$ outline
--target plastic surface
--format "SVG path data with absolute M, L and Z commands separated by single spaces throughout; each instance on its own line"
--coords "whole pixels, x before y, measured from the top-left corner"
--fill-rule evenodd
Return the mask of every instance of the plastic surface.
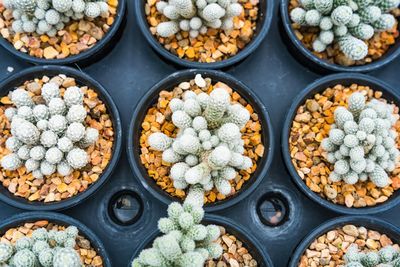
M 252 194 L 232 207 L 214 213 L 240 225 L 255 236 L 264 249 L 271 257 L 276 267 L 286 267 L 290 256 L 297 245 L 311 230 L 327 220 L 339 216 L 336 212 L 324 208 L 309 199 L 295 186 L 285 166 L 279 145 L 285 118 L 292 103 L 301 90 L 321 76 L 317 75 L 301 65 L 288 51 L 279 33 L 278 12 L 279 1 L 275 1 L 275 9 L 273 13 L 273 20 L 269 33 L 257 50 L 240 64 L 230 68 L 226 71 L 245 84 L 255 92 L 269 112 L 276 142 L 273 152 L 273 161 L 264 179 Z M 140 181 L 133 173 L 129 165 L 126 151 L 123 152 L 113 174 L 101 189 L 88 199 L 73 208 L 62 211 L 84 223 L 96 233 L 103 242 L 115 267 L 125 267 L 137 247 L 141 245 L 150 234 L 156 230 L 157 219 L 166 215 L 166 205 L 156 199 L 142 187 Z M 83 69 L 87 73 L 100 82 L 110 93 L 120 112 L 123 131 L 123 150 L 127 149 L 126 140 L 133 111 L 139 101 L 155 83 L 176 71 L 174 67 L 163 60 L 151 48 L 141 33 L 134 17 L 134 1 L 129 1 L 127 23 L 120 41 L 107 56 L 97 63 Z M 133 190 L 141 197 L 143 205 L 142 215 L 133 225 L 123 226 L 116 223 L 107 215 L 108 202 L 115 193 L 125 189 Z M 257 213 L 260 200 L 271 192 L 280 192 L 287 200 L 289 209 L 286 221 L 278 227 L 272 227 L 264 225 Z M 400 60 L 397 59 L 385 68 L 371 73 L 375 77 L 385 81 L 397 90 L 400 90 Z M 8 67 L 14 68 L 14 72 L 21 70 L 30 65 L 16 60 L 4 50 L 0 49 L 0 80 L 9 77 Z M 400 226 L 400 207 L 399 206 L 375 216 Z M 0 202 L 0 221 L 22 211 Z

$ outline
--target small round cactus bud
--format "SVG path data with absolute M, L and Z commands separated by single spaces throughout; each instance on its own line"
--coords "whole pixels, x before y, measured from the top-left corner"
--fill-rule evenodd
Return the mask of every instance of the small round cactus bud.
M 185 111 L 179 110 L 172 114 L 172 120 L 173 124 L 179 128 L 183 129 L 188 128 L 192 125 L 192 119 Z
M 227 123 L 223 125 L 218 129 L 217 134 L 218 138 L 223 142 L 230 143 L 236 140 L 240 139 L 241 135 L 239 127 L 235 124 L 231 123 Z
M 29 173 L 39 168 L 40 166 L 40 165 L 39 161 L 37 161 L 33 159 L 28 159 L 27 161 L 26 159 L 25 166 L 28 173 Z
M 332 29 L 333 27 L 333 23 L 330 17 L 323 17 L 321 20 L 319 25 L 320 29 L 324 31 L 328 31 Z
M 72 87 L 67 88 L 64 94 L 64 100 L 66 105 L 70 107 L 70 106 L 75 105 L 82 105 L 83 101 L 84 94 L 80 88 L 76 86 L 72 86 Z
M 62 151 L 55 147 L 51 147 L 53 148 L 48 149 L 46 153 L 45 158 L 48 162 L 52 164 L 56 164 L 60 162 L 62 160 L 63 156 L 63 155 Z
M 179 110 L 183 110 L 184 104 L 184 103 L 181 99 L 175 98 L 173 98 L 169 103 L 169 107 L 173 113 L 174 112 L 175 112 Z
M 4 113 L 4 114 L 9 121 L 11 121 L 13 117 L 17 114 L 17 109 L 15 108 L 9 107 L 11 108 L 7 108 Z
M 158 132 L 150 135 L 148 139 L 148 142 L 151 148 L 152 148 L 159 151 L 164 151 L 170 147 L 172 143 L 172 139 L 163 133 Z
M 332 172 L 331 172 L 329 176 L 329 180 L 333 182 L 338 182 L 342 180 L 342 179 L 341 175 L 340 175 L 334 171 Z
M 290 13 L 291 20 L 296 23 L 300 25 L 304 25 L 305 23 L 305 19 L 306 13 L 307 11 L 302 8 L 298 7 L 295 7 Z
M 341 5 L 343 6 L 339 6 L 332 11 L 331 16 L 332 21 L 335 25 L 340 26 L 348 24 L 351 20 L 352 19 L 353 11 L 349 6 Z
M 37 240 L 46 241 L 48 240 L 48 233 L 46 229 L 44 228 L 39 228 L 37 229 L 32 232 L 32 236 L 31 236 L 34 241 L 39 241 Z
M 193 166 L 197 165 L 199 162 L 198 156 L 197 158 L 195 155 L 187 155 L 185 158 L 185 160 L 186 164 L 187 164 L 192 167 Z
M 49 111 L 46 105 L 39 104 L 41 105 L 35 105 L 35 106 L 32 111 L 34 116 L 36 120 L 47 120 L 49 116 Z
M 36 126 L 40 131 L 44 131 L 48 130 L 49 122 L 46 120 L 39 120 L 36 124 Z
M 65 161 L 61 161 L 61 162 L 57 164 L 57 172 L 62 176 L 66 176 L 70 175 L 73 171 L 72 167 Z
M 339 127 L 343 127 L 345 122 L 348 121 L 353 121 L 354 119 L 353 114 L 345 108 L 343 107 L 339 107 L 335 110 L 334 115 L 335 122 Z
M 15 266 L 34 267 L 36 262 L 36 258 L 35 254 L 31 251 L 27 249 L 22 249 L 24 250 L 17 251 L 14 255 L 12 259 L 13 259 L 13 265 Z
M 346 134 L 356 134 L 358 130 L 358 124 L 356 122 L 352 121 L 346 121 L 344 124 L 343 128 Z
M 48 109 L 51 115 L 63 115 L 65 111 L 65 105 L 64 101 L 60 98 L 53 98 L 49 101 L 48 105 Z
M 83 13 L 85 9 L 85 4 L 84 0 L 73 0 L 71 9 L 76 13 Z
M 185 134 L 180 138 L 179 143 L 182 149 L 188 153 L 192 154 L 196 154 L 200 151 L 201 147 L 200 143 L 198 138 L 192 135 L 189 135 Z
M 334 168 L 336 173 L 340 175 L 344 175 L 345 174 L 350 170 L 350 167 L 347 161 L 343 160 L 340 160 L 336 162 Z
M 172 148 L 169 148 L 165 150 L 162 155 L 162 160 L 168 163 L 175 163 L 180 161 L 181 159 L 182 161 L 182 156 L 175 152 L 174 152 Z
M 31 108 L 27 106 L 23 106 L 19 108 L 18 109 L 17 114 L 19 117 L 28 121 L 32 121 L 34 117 L 33 116 L 33 112 Z
M 353 148 L 351 148 L 349 154 L 351 160 L 355 161 L 359 161 L 363 159 L 365 155 L 364 156 L 364 151 L 363 147 L 359 146 Z
M 165 22 L 162 22 L 157 25 L 157 31 L 158 35 L 165 38 L 170 37 L 174 35 L 179 32 L 179 25 L 177 22 L 173 21 L 169 21 Z
M 368 48 L 367 44 L 363 41 L 352 36 L 348 35 L 348 36 L 341 37 L 339 41 L 339 45 L 341 50 L 349 59 L 354 60 L 360 60 L 366 57 L 368 53 Z
M 35 169 L 37 170 L 32 171 L 32 176 L 36 179 L 41 179 L 43 178 L 43 174 L 40 169 Z
M 196 99 L 188 99 L 184 101 L 184 112 L 186 112 L 189 116 L 194 117 L 199 116 L 201 113 L 201 107 L 199 103 L 198 103 Z
M 61 133 L 66 129 L 67 125 L 67 121 L 64 116 L 60 115 L 54 115 L 49 119 L 48 126 L 49 130 L 50 130 L 56 133 Z
M 396 23 L 396 20 L 394 16 L 390 14 L 382 14 L 379 19 L 373 22 L 372 25 L 373 26 L 375 30 L 382 31 L 384 31 L 392 29 Z
M 358 26 L 360 24 L 361 20 L 360 16 L 357 14 L 353 13 L 352 17 L 348 24 L 346 25 L 350 28 L 352 28 Z
M 79 254 L 73 249 L 71 248 L 61 248 L 57 250 L 55 250 L 53 258 L 53 266 L 56 267 L 70 266 L 71 267 L 79 267 L 82 265 Z
M 208 160 L 208 162 L 212 169 L 219 169 L 226 166 L 229 162 L 231 158 L 231 152 L 228 147 L 222 146 L 221 145 L 217 147 L 210 153 Z
M 359 174 L 365 171 L 366 167 L 367 167 L 367 163 L 365 159 L 362 159 L 358 161 L 350 161 L 350 166 L 353 171 Z
M 353 28 L 352 27 L 350 32 L 356 37 L 362 40 L 368 40 L 372 38 L 374 34 L 374 28 L 368 24 L 360 23 L 360 24 Z
M 166 5 L 168 6 L 164 7 L 163 12 L 164 16 L 172 20 L 177 20 L 180 16 L 176 7 L 172 5 Z
M 31 33 L 32 33 L 36 31 L 36 24 L 32 21 L 26 21 L 25 23 L 24 21 L 22 27 L 24 32 Z
M 91 18 L 95 18 L 101 15 L 101 11 L 100 7 L 97 3 L 93 2 L 87 2 L 85 7 L 85 11 L 84 12 L 87 17 Z
M 7 139 L 5 143 L 6 148 L 12 152 L 17 152 L 22 145 L 22 141 L 21 143 L 16 137 L 12 136 L 8 138 Z
M 15 248 L 17 251 L 25 249 L 31 249 L 33 244 L 32 243 L 31 239 L 27 237 L 20 237 L 22 238 L 18 238 L 15 243 Z M 0 262 L 2 262 L 1 260 L 0 258 Z M 2 242 L 1 244 L 3 244 Z
M 379 7 L 371 5 L 372 6 L 368 6 L 360 10 L 358 13 L 360 17 L 362 22 L 369 24 L 374 22 L 378 20 L 381 17 L 382 13 Z
M 51 25 L 55 25 L 60 22 L 60 15 L 56 10 L 52 9 L 51 9 L 47 11 L 46 10 L 45 18 L 46 22 L 50 24 Z
M 5 156 L 1 159 L 1 165 L 4 169 L 12 171 L 17 170 L 22 164 L 22 162 L 18 155 L 14 153 L 12 153 Z
M 200 130 L 198 136 L 200 140 L 204 142 L 205 141 L 209 141 L 211 139 L 211 135 L 210 131 L 209 131 L 206 129 L 202 130 Z
M 329 141 L 336 145 L 341 145 L 343 142 L 345 137 L 345 133 L 342 130 L 338 129 L 331 129 L 329 133 Z
M 44 84 L 41 90 L 41 94 L 47 103 L 49 103 L 51 99 L 60 97 L 60 92 L 58 84 L 51 82 Z
M 331 11 L 333 7 L 333 0 L 314 0 L 314 5 L 315 7 L 320 13 L 325 14 L 329 14 Z
M 174 180 L 184 180 L 186 171 L 190 169 L 190 166 L 187 164 L 183 162 L 178 162 L 171 167 L 170 172 L 170 177 Z
M 40 137 L 40 142 L 43 146 L 48 148 L 56 145 L 58 140 L 57 134 L 56 134 L 52 131 L 43 131 Z
M 349 30 L 348 29 L 346 26 L 342 25 L 340 26 L 335 26 L 334 29 L 334 33 L 336 37 L 343 37 L 347 35 Z
M 208 129 L 207 128 L 207 122 L 205 118 L 201 116 L 198 116 L 194 118 L 192 122 L 192 126 L 196 131 L 200 131 Z
M 23 26 L 23 22 L 20 20 L 15 20 L 14 22 L 13 20 L 12 26 L 12 30 L 16 33 L 23 33 L 24 31 Z
M 55 165 L 50 163 L 46 161 L 42 161 L 40 166 L 40 170 L 43 175 L 48 176 L 52 175 L 56 170 L 56 166 Z
M 41 251 L 38 256 L 38 259 L 41 265 L 45 267 L 52 266 L 53 262 L 53 250 L 49 248 L 48 248 Z
M 306 9 L 309 10 L 315 8 L 314 1 L 315 0 L 301 0 L 299 1 L 301 5 L 302 6 Z
M 179 22 L 179 26 L 182 31 L 188 31 L 186 32 L 190 31 L 190 21 L 188 20 L 182 20 Z
M 77 142 L 83 139 L 85 135 L 85 128 L 81 123 L 73 122 L 68 127 L 65 134 L 67 138 L 68 138 L 73 142 Z
M 237 173 L 234 168 L 230 167 L 226 167 L 219 171 L 219 173 L 220 177 L 226 180 L 231 180 L 235 178 L 237 174 Z
M 356 136 L 357 137 L 359 141 L 363 141 L 367 139 L 367 134 L 363 131 L 357 131 Z
M 332 31 L 328 30 L 329 31 L 321 31 L 320 36 L 319 34 L 319 39 L 322 43 L 326 45 L 331 45 L 329 44 L 333 43 L 334 39 L 334 33 Z
M 354 172 L 351 171 L 347 173 L 348 174 L 343 175 L 343 181 L 347 184 L 348 184 L 352 185 L 357 183 L 359 179 L 358 174 Z
M 72 226 L 68 226 L 65 230 L 65 233 L 66 231 L 68 237 L 71 238 L 76 238 L 78 236 L 79 232 L 78 228 L 76 226 L 70 225 Z
M 312 26 L 318 26 L 320 23 L 322 18 L 321 13 L 314 9 L 306 12 L 305 17 L 305 21 L 307 25 Z
M 30 158 L 30 149 L 27 145 L 23 145 L 18 149 L 17 153 L 18 157 L 22 160 L 26 160 Z
M 68 153 L 66 158 L 68 163 L 72 168 L 76 169 L 80 169 L 87 165 L 88 161 L 89 163 L 89 158 L 86 152 L 86 151 L 83 150 L 78 148 L 74 148 Z
M 384 169 L 383 170 L 380 166 L 376 165 L 374 171 L 370 173 L 370 179 L 376 186 L 381 187 L 386 187 L 390 182 L 390 180 L 387 174 Z
M 344 139 L 344 143 L 347 147 L 352 148 L 356 147 L 359 143 L 359 142 L 356 136 L 352 134 L 347 134 L 349 135 L 346 135 Z
M 17 89 L 11 92 L 11 101 L 13 102 L 15 106 L 19 107 L 26 106 L 33 106 L 34 104 L 32 99 L 27 91 L 23 89 Z
M 164 1 L 160 1 L 156 3 L 156 8 L 158 12 L 163 13 L 164 8 L 168 6 L 168 3 Z
M 351 112 L 355 113 L 359 113 L 364 109 L 365 105 L 365 99 L 364 95 L 358 92 L 355 92 L 349 97 L 348 102 L 348 107 Z
M 190 20 L 189 25 L 192 30 L 199 30 L 202 26 L 202 20 L 198 17 L 194 17 Z
M 34 160 L 38 161 L 42 160 L 45 156 L 46 151 L 44 147 L 42 146 L 36 146 L 32 148 L 31 147 L 30 154 L 30 158 L 32 158 Z
M 39 240 L 35 242 L 32 247 L 32 250 L 36 256 L 38 256 L 40 252 L 44 250 L 49 248 L 50 247 L 48 243 L 45 241 Z
M 70 123 L 75 122 L 82 123 L 85 121 L 87 114 L 86 109 L 81 105 L 72 105 L 68 111 L 66 118 Z
M 226 11 L 222 7 L 215 3 L 210 3 L 212 4 L 208 4 L 202 11 L 202 18 L 208 22 L 212 22 L 223 17 L 225 15 Z

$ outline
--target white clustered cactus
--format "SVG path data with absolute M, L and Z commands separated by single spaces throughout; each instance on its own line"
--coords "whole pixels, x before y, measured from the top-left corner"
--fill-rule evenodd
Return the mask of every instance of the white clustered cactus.
M 396 143 L 397 132 L 391 128 L 399 119 L 398 115 L 393 114 L 393 106 L 378 100 L 374 99 L 367 103 L 365 101 L 365 97 L 361 92 L 356 92 L 349 97 L 348 104 L 348 109 L 344 107 L 338 107 L 334 114 L 335 124 L 333 124 L 329 133 L 329 137 L 324 139 L 321 144 L 322 149 L 327 152 L 326 159 L 332 164 L 334 164 L 334 170 L 329 177 L 332 182 L 337 182 L 341 180 L 348 184 L 352 184 L 369 179 L 378 187 L 384 187 L 390 184 L 390 179 L 388 173 L 394 170 L 398 161 L 399 152 Z
M 1 165 L 4 169 L 13 171 L 24 165 L 28 173 L 32 173 L 34 177 L 39 179 L 45 176 L 51 175 L 57 171 L 60 175 L 65 176 L 70 175 L 74 169 L 80 169 L 87 165 L 89 158 L 88 154 L 84 149 L 93 144 L 97 141 L 99 134 L 98 130 L 84 125 L 87 113 L 83 103 L 84 94 L 78 86 L 70 87 L 65 90 L 64 98 L 61 98 L 59 85 L 51 82 L 43 85 L 41 91 L 41 95 L 45 101 L 45 104 L 35 104 L 28 92 L 23 89 L 16 89 L 10 93 L 10 98 L 16 107 L 10 107 L 6 109 L 5 114 L 11 125 L 11 131 L 12 135 L 6 141 L 5 146 L 11 153 L 5 156 L 1 160 Z
M 347 252 L 344 256 L 345 263 L 344 267 L 370 267 L 374 266 L 385 267 L 396 267 L 400 266 L 400 253 L 399 249 L 394 246 L 389 245 L 382 247 L 379 251 L 361 252 L 357 244 L 352 244 L 347 248 Z
M 185 93 L 183 99 L 171 99 L 170 106 L 172 113 L 172 121 L 179 130 L 176 138 L 171 138 L 164 134 L 159 132 L 151 134 L 147 140 L 152 149 L 163 151 L 162 160 L 171 164 L 170 175 L 176 189 L 184 189 L 190 186 L 199 185 L 207 192 L 215 186 L 222 195 L 229 195 L 232 189 L 229 181 L 235 178 L 237 174 L 236 170 L 245 170 L 252 167 L 252 161 L 248 156 L 243 156 L 244 150 L 241 130 L 250 118 L 249 111 L 239 104 L 231 104 L 230 95 L 225 89 L 215 88 L 209 95 L 205 93 L 196 94 L 191 91 Z
M 101 16 L 106 18 L 109 14 L 108 5 L 106 0 L 7 0 L 5 6 L 8 9 L 12 10 L 14 21 L 12 25 L 12 28 L 15 33 L 20 33 L 24 32 L 29 33 L 46 34 L 51 37 L 55 36 L 60 29 L 61 31 L 70 20 L 80 20 L 85 16 L 91 19 Z
M 162 37 L 170 37 L 180 31 L 180 30 L 188 32 L 191 38 L 195 38 L 200 34 L 205 34 L 209 28 L 221 29 L 226 30 L 230 30 L 234 28 L 233 18 L 240 15 L 243 11 L 242 5 L 235 0 L 170 0 L 166 1 L 160 1 L 156 3 L 157 10 L 171 20 L 160 23 L 157 27 L 157 33 Z
M 168 218 L 161 218 L 158 222 L 158 228 L 163 235 L 155 239 L 151 248 L 145 249 L 141 251 L 138 257 L 134 259 L 131 266 L 134 267 L 203 267 L 208 259 L 218 259 L 222 254 L 223 250 L 220 244 L 216 242 L 222 233 L 217 225 L 210 225 L 204 226 L 201 222 L 204 216 L 204 210 L 200 207 L 191 205 L 186 202 L 182 205 L 174 201 L 168 206 Z
M 354 0 L 350 1 L 346 0 L 306 0 L 300 1 L 301 7 L 294 8 L 291 12 L 290 15 L 292 21 L 302 26 L 320 27 L 320 36 L 314 41 L 313 46 L 314 51 L 318 52 L 322 52 L 326 50 L 327 46 L 337 41 L 342 52 L 351 60 L 360 60 L 366 57 L 368 53 L 368 47 L 365 42 L 373 37 L 375 32 L 386 31 L 392 29 L 397 21 L 393 15 L 387 13 L 399 6 L 400 0 Z

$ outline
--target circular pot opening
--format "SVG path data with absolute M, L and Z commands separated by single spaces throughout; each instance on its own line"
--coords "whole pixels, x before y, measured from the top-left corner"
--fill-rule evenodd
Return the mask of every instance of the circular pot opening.
M 210 70 L 186 70 L 172 74 L 154 85 L 140 101 L 135 110 L 129 127 L 128 140 L 128 151 L 129 162 L 135 174 L 140 180 L 145 189 L 149 191 L 154 197 L 167 204 L 173 201 L 180 201 L 178 197 L 173 197 L 156 184 L 155 180 L 150 178 L 146 169 L 141 162 L 140 153 L 140 137 L 142 129 L 142 123 L 146 115 L 148 109 L 157 101 L 160 91 L 165 90 L 169 90 L 183 82 L 189 81 L 194 78 L 196 74 L 200 74 L 205 78 L 210 78 L 215 82 L 222 82 L 226 84 L 241 95 L 253 108 L 258 115 L 262 128 L 262 142 L 265 148 L 263 157 L 259 159 L 256 170 L 248 181 L 244 183 L 241 189 L 232 196 L 220 201 L 215 202 L 210 204 L 206 204 L 205 211 L 214 211 L 224 209 L 235 204 L 249 195 L 260 183 L 265 176 L 272 160 L 271 152 L 273 148 L 274 143 L 270 119 L 266 110 L 259 98 L 246 86 L 231 76 L 222 72 Z
M 373 77 L 361 74 L 352 73 L 345 73 L 327 76 L 316 81 L 304 89 L 296 98 L 292 104 L 286 117 L 282 133 L 282 151 L 286 167 L 291 175 L 292 179 L 305 195 L 306 195 L 312 200 L 326 208 L 339 213 L 357 215 L 371 214 L 385 211 L 394 207 L 400 203 L 400 190 L 395 191 L 391 197 L 386 201 L 371 207 L 353 208 L 349 208 L 343 205 L 336 204 L 322 197 L 315 193 L 310 189 L 299 175 L 293 164 L 289 146 L 290 133 L 293 121 L 300 106 L 305 104 L 306 100 L 311 98 L 316 94 L 321 93 L 330 87 L 340 84 L 344 86 L 348 86 L 355 84 L 369 87 L 375 91 L 381 91 L 383 94 L 382 98 L 387 100 L 390 104 L 393 102 L 396 106 L 400 106 L 400 97 L 396 91 L 387 84 Z
M 126 226 L 134 224 L 139 220 L 143 213 L 143 202 L 139 195 L 135 191 L 129 190 L 123 190 L 116 193 L 112 196 L 108 205 L 108 214 L 114 223 L 119 224 L 119 225 Z
M 135 17 L 142 33 L 147 41 L 155 51 L 168 61 L 186 68 L 218 69 L 222 69 L 240 62 L 256 50 L 256 49 L 261 43 L 264 38 L 267 34 L 271 25 L 274 9 L 274 0 L 261 0 L 259 3 L 259 11 L 256 30 L 252 39 L 245 47 L 244 49 L 240 51 L 235 55 L 225 60 L 208 63 L 203 63 L 180 58 L 170 52 L 160 43 L 158 41 L 155 36 L 151 33 L 149 23 L 148 25 L 145 9 L 146 0 L 135 1 Z
M 288 220 L 290 212 L 288 200 L 285 196 L 278 192 L 268 192 L 261 197 L 257 203 L 257 207 L 256 210 L 261 222 L 265 225 L 271 227 L 277 227 L 283 225 Z
M 112 265 L 110 258 L 102 242 L 96 234 L 85 225 L 79 221 L 68 216 L 63 214 L 52 212 L 43 212 L 39 211 L 37 212 L 27 212 L 18 214 L 11 217 L 5 220 L 0 223 L 0 234 L 3 235 L 8 229 L 18 227 L 23 225 L 26 223 L 30 223 L 40 221 L 42 224 L 44 219 L 50 223 L 53 223 L 60 226 L 75 226 L 79 229 L 79 234 L 85 238 L 90 241 L 92 247 L 96 250 L 97 254 L 101 257 L 102 261 L 104 267 L 111 267 Z
M 111 175 L 118 161 L 121 151 L 121 141 L 122 137 L 121 122 L 118 110 L 107 90 L 99 83 L 83 72 L 68 67 L 60 66 L 39 66 L 32 67 L 11 76 L 0 83 L 0 94 L 5 95 L 11 90 L 19 86 L 25 82 L 45 75 L 51 77 L 63 74 L 69 77 L 74 78 L 77 84 L 87 86 L 95 91 L 106 107 L 111 120 L 113 124 L 114 134 L 114 139 L 111 158 L 108 164 L 100 175 L 97 181 L 90 186 L 83 192 L 69 198 L 59 201 L 50 202 L 36 201 L 30 201 L 24 198 L 15 196 L 5 186 L 0 186 L 0 199 L 10 205 L 19 208 L 29 210 L 62 210 L 76 205 L 82 202 L 98 190 L 107 180 Z
M 206 215 L 202 222 L 203 225 L 213 224 L 224 227 L 226 229 L 226 233 L 233 235 L 240 241 L 242 242 L 244 247 L 246 247 L 251 255 L 257 262 L 259 267 L 273 267 L 273 263 L 270 257 L 263 247 L 254 236 L 238 224 L 227 218 L 215 215 Z M 130 267 L 132 262 L 139 254 L 143 249 L 150 248 L 155 238 L 162 234 L 157 230 L 148 236 L 148 238 L 134 251 L 133 255 L 128 264 L 128 267 Z
M 302 257 L 306 251 L 310 246 L 316 239 L 332 230 L 351 224 L 357 227 L 364 227 L 368 230 L 373 230 L 378 232 L 381 234 L 386 234 L 393 242 L 398 244 L 400 241 L 400 232 L 399 228 L 383 220 L 372 217 L 366 216 L 346 216 L 342 217 L 339 217 L 328 221 L 317 227 L 306 236 L 298 245 L 292 254 L 288 267 L 295 267 L 299 266 Z
M 313 71 L 319 73 L 346 72 L 358 72 L 362 73 L 369 72 L 379 69 L 387 65 L 397 58 L 400 54 L 400 43 L 399 38 L 396 39 L 396 43 L 390 47 L 388 51 L 380 58 L 368 64 L 356 66 L 343 66 L 338 64 L 334 64 L 320 58 L 313 54 L 313 52 L 306 48 L 296 34 L 292 27 L 292 24 L 289 13 L 289 6 L 290 0 L 282 0 L 280 4 L 280 28 L 281 35 L 291 54 L 301 63 Z M 400 29 L 400 23 L 397 28 Z
M 48 59 L 31 56 L 27 53 L 22 52 L 15 49 L 12 43 L 2 37 L 0 39 L 0 45 L 5 49 L 11 54 L 16 57 L 25 62 L 28 62 L 37 65 L 43 65 L 47 64 L 56 65 L 70 65 L 74 64 L 87 65 L 94 63 L 106 55 L 118 41 L 118 40 L 122 33 L 124 27 L 126 23 L 126 14 L 127 0 L 118 0 L 118 4 L 116 14 L 114 18 L 114 21 L 110 28 L 98 42 L 92 47 L 76 55 L 69 56 L 65 58 L 61 59 Z

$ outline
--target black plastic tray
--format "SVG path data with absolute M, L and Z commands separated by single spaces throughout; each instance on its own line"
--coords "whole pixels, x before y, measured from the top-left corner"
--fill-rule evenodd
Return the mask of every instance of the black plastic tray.
M 216 213 L 236 222 L 249 230 L 260 242 L 271 257 L 276 267 L 286 266 L 293 250 L 303 237 L 314 228 L 328 219 L 339 215 L 321 207 L 302 194 L 292 182 L 284 164 L 281 153 L 280 140 L 284 119 L 292 101 L 298 92 L 320 76 L 306 69 L 290 55 L 279 34 L 278 11 L 278 0 L 275 0 L 274 18 L 269 33 L 259 48 L 249 57 L 239 65 L 230 68 L 226 71 L 236 77 L 255 91 L 264 103 L 271 117 L 276 144 L 273 153 L 273 162 L 264 180 L 251 196 L 227 210 L 223 210 Z M 149 235 L 155 231 L 158 218 L 166 214 L 166 206 L 152 197 L 142 186 L 129 167 L 126 153 L 124 150 L 113 175 L 101 189 L 85 202 L 62 212 L 83 222 L 101 238 L 110 256 L 114 266 L 126 266 L 134 251 Z M 164 61 L 153 51 L 140 32 L 134 17 L 133 0 L 128 2 L 128 15 L 126 27 L 119 42 L 105 58 L 83 70 L 96 79 L 109 91 L 120 111 L 123 129 L 123 148 L 125 148 L 129 122 L 136 104 L 152 85 L 177 69 Z M 136 223 L 130 226 L 118 226 L 107 215 L 108 201 L 119 189 L 129 188 L 137 191 L 144 205 L 142 215 Z M 287 222 L 279 227 L 270 227 L 263 224 L 257 213 L 257 207 L 265 194 L 272 191 L 280 192 L 287 200 L 290 208 Z M 385 81 L 400 90 L 400 59 L 397 59 L 386 68 L 370 74 Z M 0 80 L 9 76 L 8 67 L 14 68 L 14 73 L 31 65 L 17 61 L 4 50 L 0 50 Z M 377 216 L 400 227 L 400 206 Z M 0 221 L 22 211 L 0 203 Z

